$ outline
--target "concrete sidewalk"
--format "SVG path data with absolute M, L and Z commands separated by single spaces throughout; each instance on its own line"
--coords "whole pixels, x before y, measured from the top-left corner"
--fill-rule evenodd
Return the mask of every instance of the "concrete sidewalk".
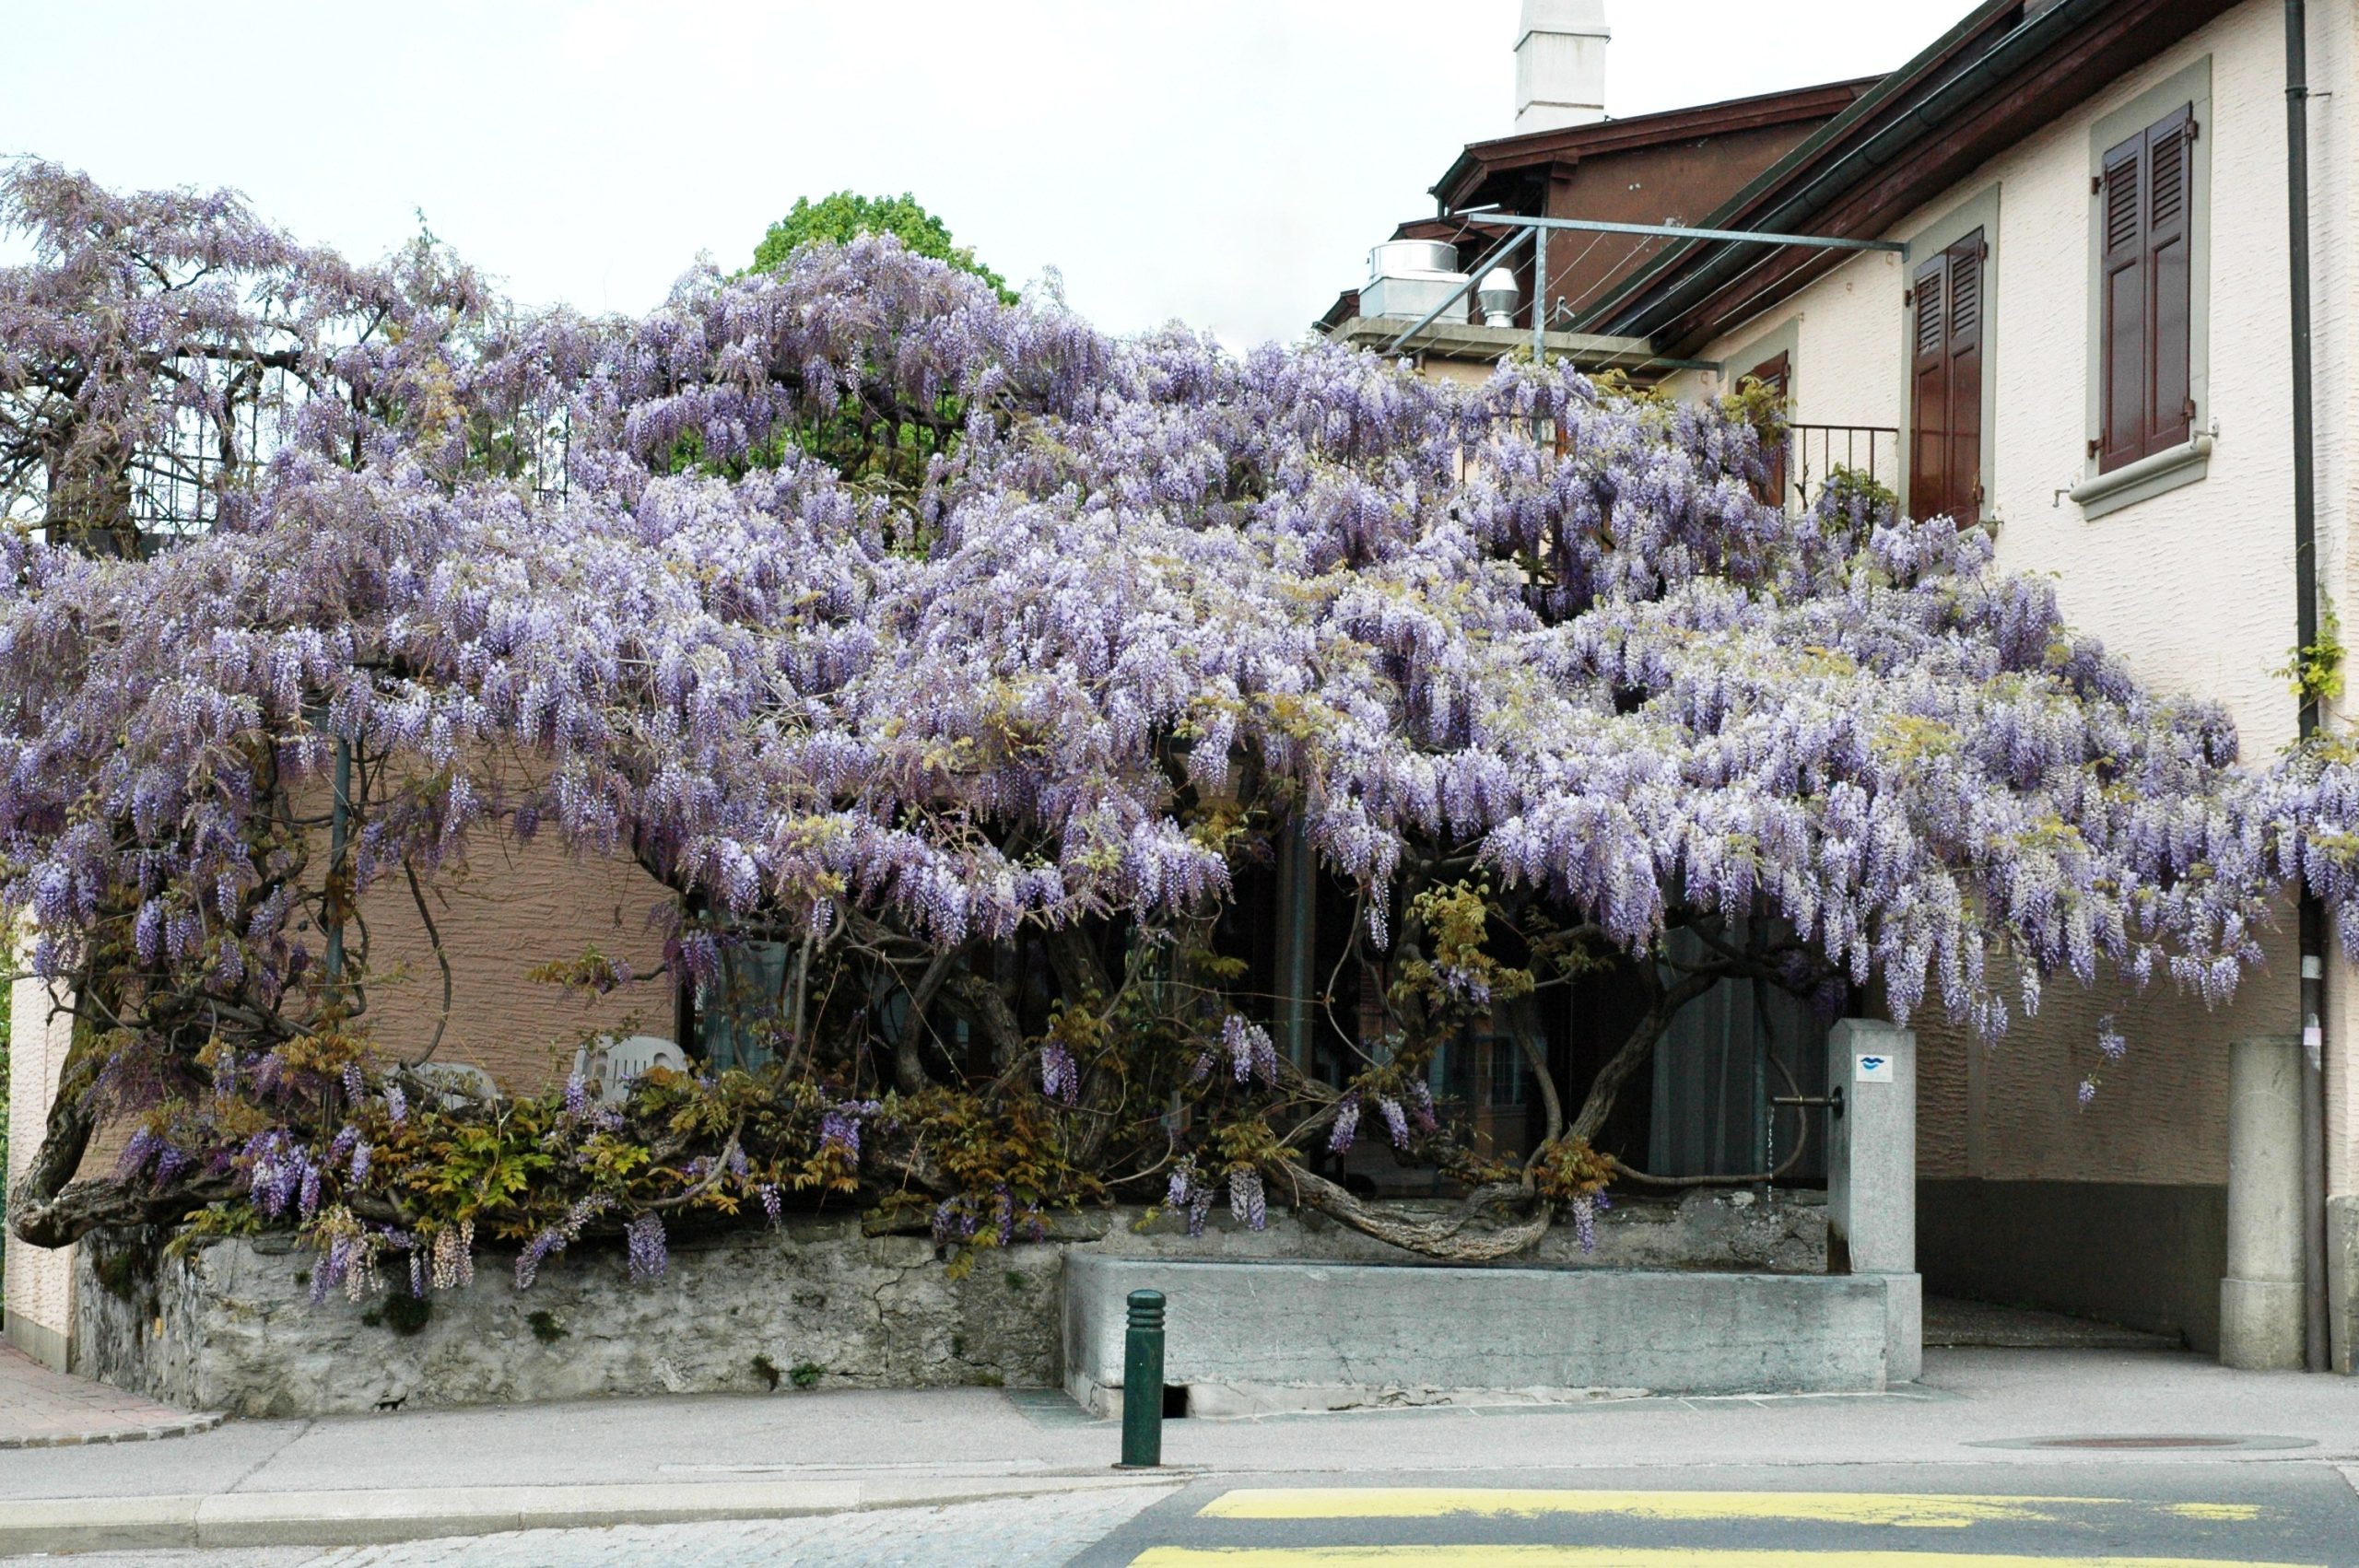
M 355 1544 L 540 1526 L 761 1517 L 1152 1483 L 1111 1471 L 1120 1434 L 1054 1395 L 1013 1391 L 820 1391 L 414 1412 L 302 1422 L 238 1422 L 175 1443 L 15 1453 L 0 1458 L 0 1554 L 188 1545 Z M 1602 1401 L 1581 1405 L 1386 1410 L 1167 1424 L 1166 1461 L 1202 1473 L 1659 1469 L 1734 1465 L 2102 1464 L 2359 1462 L 2359 1381 L 2289 1374 L 2235 1374 L 2192 1355 L 2127 1352 L 1929 1352 L 1924 1382 L 1886 1395 Z

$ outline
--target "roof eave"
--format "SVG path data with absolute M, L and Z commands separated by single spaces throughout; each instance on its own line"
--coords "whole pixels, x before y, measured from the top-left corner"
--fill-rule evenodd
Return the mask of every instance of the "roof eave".
M 1873 84 L 1848 108 L 1814 132 L 1702 220 L 1698 227 L 1731 228 L 1745 227 L 1742 220 L 1749 208 L 1813 164 L 1825 150 L 1872 119 L 1910 88 L 1928 81 L 1980 38 L 2012 29 L 1998 27 L 2019 5 L 2009 0 L 1987 0 L 1917 55 Z M 1695 256 L 1701 242 L 1693 242 L 1668 248 L 1584 315 L 1592 320 L 1610 320 L 1622 313 L 1625 301 L 1636 299 L 1655 282 Z
M 1647 148 L 1695 138 L 1770 127 L 1837 115 L 1879 77 L 1840 81 L 1580 126 L 1522 134 L 1468 144 L 1429 192 L 1446 208 L 1460 205 L 1475 186 L 1502 173 L 1597 156 Z

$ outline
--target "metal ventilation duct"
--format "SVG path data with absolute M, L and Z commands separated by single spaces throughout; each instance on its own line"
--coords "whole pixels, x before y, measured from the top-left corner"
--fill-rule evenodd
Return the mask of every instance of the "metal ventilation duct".
M 1457 270 L 1456 246 L 1445 240 L 1396 240 L 1378 245 L 1370 252 L 1370 279 L 1360 292 L 1360 314 L 1365 317 L 1398 317 L 1414 320 L 1426 316 L 1468 283 L 1468 275 Z M 1469 319 L 1467 300 L 1461 293 L 1437 320 L 1464 324 Z

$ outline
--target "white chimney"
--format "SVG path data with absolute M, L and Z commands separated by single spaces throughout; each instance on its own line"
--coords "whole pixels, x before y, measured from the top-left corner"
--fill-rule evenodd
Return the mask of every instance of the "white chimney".
M 1523 0 L 1518 42 L 1515 133 L 1521 134 L 1597 123 L 1604 118 L 1605 51 L 1611 35 L 1604 19 L 1604 0 Z

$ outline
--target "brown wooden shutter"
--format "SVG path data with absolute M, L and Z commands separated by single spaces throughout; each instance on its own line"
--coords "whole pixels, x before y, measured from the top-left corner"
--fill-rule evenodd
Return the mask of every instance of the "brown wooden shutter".
M 1914 277 L 1909 510 L 1915 517 L 1948 516 L 1968 525 L 1981 521 L 1980 490 L 1986 241 L 1978 228 L 1919 267 Z
M 1949 433 L 1947 356 L 1948 257 L 1946 253 L 1924 263 L 1915 274 L 1911 296 L 1913 306 L 1912 409 L 1909 509 L 1913 515 L 1931 518 L 1946 510 L 1949 489 Z
M 2108 150 L 2102 163 L 2100 219 L 2103 228 L 2100 345 L 2102 383 L 2098 452 L 2101 473 L 2142 457 L 2147 424 L 2148 372 L 2144 204 L 2145 138 L 2142 134 Z
M 2099 181 L 2103 231 L 2099 469 L 2103 473 L 2181 444 L 2189 438 L 2194 413 L 2191 380 L 2193 145 L 2198 131 L 2189 104 L 2106 152 Z
M 2191 290 L 2192 112 L 2190 105 L 2154 125 L 2146 135 L 2149 193 L 2145 238 L 2148 305 L 2149 413 L 2144 445 L 2148 455 L 2181 444 L 2189 439 L 2193 415 L 2190 377 Z
M 1978 228 L 1947 252 L 1950 290 L 1946 341 L 1949 434 L 1947 515 L 1969 525 L 1981 521 L 1981 486 L 1982 396 L 1986 241 Z

